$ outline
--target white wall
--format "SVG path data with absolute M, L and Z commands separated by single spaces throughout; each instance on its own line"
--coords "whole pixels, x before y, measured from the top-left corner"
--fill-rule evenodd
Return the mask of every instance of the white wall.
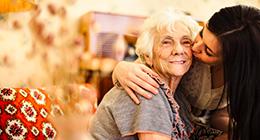
M 77 0 L 74 12 L 75 15 L 80 16 L 81 14 L 91 10 L 101 11 L 108 12 L 125 14 L 136 15 L 140 15 L 145 16 L 149 15 L 155 11 L 165 8 L 170 7 L 174 7 L 188 12 L 192 14 L 196 18 L 204 20 L 206 20 L 216 11 L 223 7 L 239 4 L 244 4 L 254 6 L 260 8 L 260 0 Z

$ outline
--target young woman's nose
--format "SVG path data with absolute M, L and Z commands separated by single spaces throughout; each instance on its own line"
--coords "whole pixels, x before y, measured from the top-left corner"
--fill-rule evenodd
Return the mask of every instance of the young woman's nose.
M 201 53 L 203 49 L 204 45 L 202 41 L 197 41 L 199 42 L 195 42 L 192 47 L 192 51 L 196 53 Z

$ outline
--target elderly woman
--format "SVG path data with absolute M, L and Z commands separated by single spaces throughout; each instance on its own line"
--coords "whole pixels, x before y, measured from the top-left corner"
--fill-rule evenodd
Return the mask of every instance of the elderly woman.
M 154 15 L 145 21 L 142 33 L 141 34 L 137 41 L 136 47 L 136 51 L 142 62 L 148 66 L 159 75 L 159 77 L 151 76 L 160 85 L 159 89 L 159 94 L 150 100 L 147 100 L 140 96 L 141 104 L 137 106 L 126 93 L 126 91 L 120 88 L 116 87 L 113 88 L 106 94 L 98 108 L 90 129 L 91 134 L 94 139 L 157 139 L 164 140 L 177 139 L 182 140 L 189 139 L 190 134 L 193 130 L 193 126 L 191 123 L 189 116 L 189 107 L 183 96 L 181 89 L 178 85 L 182 77 L 190 68 L 192 61 L 192 54 L 191 50 L 192 40 L 198 27 L 195 21 L 191 18 L 178 11 L 172 10 L 168 10 Z

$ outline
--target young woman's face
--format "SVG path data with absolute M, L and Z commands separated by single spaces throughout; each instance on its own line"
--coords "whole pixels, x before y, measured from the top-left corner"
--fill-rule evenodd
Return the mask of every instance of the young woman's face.
M 206 28 L 208 27 L 204 27 L 196 37 L 192 48 L 193 54 L 195 57 L 197 59 L 203 62 L 204 63 L 211 65 L 215 65 L 221 63 L 222 61 L 221 49 L 221 45 L 219 41 L 215 35 Z

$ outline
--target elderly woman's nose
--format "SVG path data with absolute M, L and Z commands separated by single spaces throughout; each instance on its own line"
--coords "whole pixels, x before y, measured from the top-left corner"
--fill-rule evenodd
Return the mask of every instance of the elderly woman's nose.
M 173 53 L 183 53 L 184 51 L 184 46 L 183 46 L 179 43 L 177 43 L 177 44 L 173 46 Z

